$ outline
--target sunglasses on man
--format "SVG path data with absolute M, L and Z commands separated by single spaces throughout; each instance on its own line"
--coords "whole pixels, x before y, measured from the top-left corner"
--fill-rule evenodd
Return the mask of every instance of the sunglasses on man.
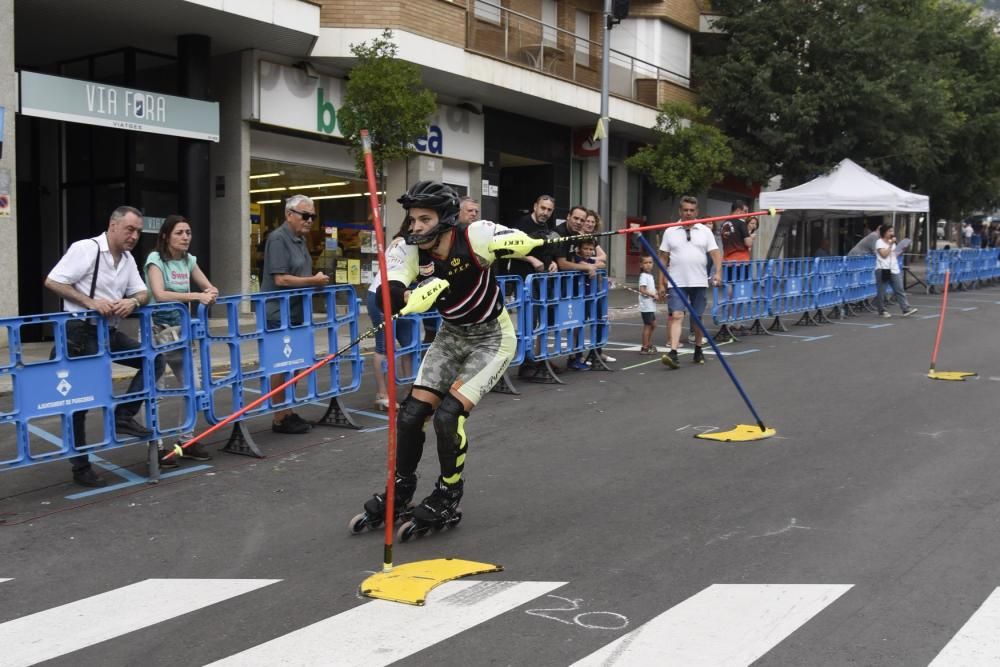
M 317 213 L 312 213 L 300 211 L 296 209 L 289 209 L 290 211 L 299 215 L 302 219 L 306 221 L 310 221 L 317 218 Z

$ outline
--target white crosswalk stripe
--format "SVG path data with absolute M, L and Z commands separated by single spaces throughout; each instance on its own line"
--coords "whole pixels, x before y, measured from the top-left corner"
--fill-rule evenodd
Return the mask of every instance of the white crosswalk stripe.
M 211 664 L 215 666 L 235 666 L 244 667 L 281 665 L 294 665 L 298 667 L 331 665 L 331 656 L 336 656 L 336 665 L 359 665 L 367 667 L 390 664 L 431 646 L 532 600 L 562 586 L 565 582 L 495 582 L 453 581 L 442 585 L 431 592 L 424 608 L 384 601 L 372 601 L 278 638 Z M 391 629 L 387 632 L 375 633 L 378 628 Z
M 704 665 L 715 667 L 748 665 L 761 657 L 791 633 L 852 587 L 849 585 L 713 585 L 576 663 L 573 667 L 586 667 L 600 665 L 641 665 L 664 664 L 692 666 Z
M 22 667 L 51 659 L 267 586 L 280 580 L 256 579 L 150 579 L 127 586 L 0 624 L 0 662 L 5 667 Z
M 1000 665 L 1000 588 L 997 588 L 976 611 L 948 644 L 944 648 L 931 664 L 931 667 L 965 667 L 969 665 Z

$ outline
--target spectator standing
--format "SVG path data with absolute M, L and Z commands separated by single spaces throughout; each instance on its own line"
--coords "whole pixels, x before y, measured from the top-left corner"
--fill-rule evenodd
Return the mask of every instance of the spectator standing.
M 45 279 L 45 286 L 61 298 L 66 312 L 95 311 L 108 321 L 110 352 L 132 351 L 140 347 L 139 343 L 118 329 L 119 322 L 147 302 L 148 294 L 131 253 L 143 228 L 143 214 L 132 206 L 120 206 L 111 213 L 107 231 L 96 237 L 74 242 Z M 70 357 L 94 355 L 98 352 L 98 335 L 96 326 L 90 320 L 76 319 L 66 323 L 67 346 Z M 115 410 L 115 429 L 119 438 L 125 434 L 148 440 L 154 433 L 135 420 L 143 402 L 120 403 Z M 70 458 L 75 483 L 88 487 L 103 487 L 108 483 L 93 471 L 87 453 Z M 127 389 L 127 393 L 141 392 L 144 386 L 142 359 L 129 357 L 115 362 L 137 369 Z M 74 448 L 86 446 L 86 410 L 73 412 Z M 162 369 L 162 360 L 157 359 L 154 365 L 157 377 Z
M 149 303 L 165 302 L 198 303 L 209 305 L 215 303 L 219 292 L 198 266 L 196 257 L 188 252 L 192 238 L 192 229 L 188 220 L 181 215 L 168 215 L 158 233 L 156 249 L 148 255 L 144 266 L 149 295 Z M 180 313 L 174 310 L 158 310 L 153 313 L 152 321 L 154 337 L 159 344 L 173 342 L 180 339 L 179 328 L 182 322 Z M 180 386 L 184 386 L 188 382 L 182 356 L 178 350 L 162 355 Z M 207 449 L 199 442 L 183 450 L 182 457 L 205 462 L 212 458 Z M 161 465 L 177 467 L 176 458 L 163 459 L 161 453 Z M 179 442 L 185 442 L 193 437 L 193 433 L 187 432 L 179 436 Z M 192 283 L 201 291 L 191 292 Z
M 373 406 L 378 410 L 387 411 L 389 406 L 387 386 L 387 365 L 385 337 L 385 330 L 380 330 L 375 335 L 374 368 L 377 391 Z M 384 320 L 381 306 L 377 298 L 377 292 L 382 282 L 377 261 L 373 266 L 374 272 L 367 295 L 367 311 L 373 327 L 379 327 Z M 406 235 L 409 233 L 411 220 L 408 216 L 386 248 L 386 259 L 394 261 L 403 250 Z M 414 333 L 408 322 L 396 320 L 394 328 L 395 340 L 404 347 L 411 344 Z M 403 375 L 409 376 L 411 370 L 409 359 L 404 357 L 401 361 Z
M 968 222 L 963 222 L 962 230 L 963 236 L 963 247 L 967 248 L 971 247 L 972 243 L 972 238 L 974 234 L 974 230 L 972 225 Z
M 576 244 L 576 251 L 570 259 L 574 265 L 582 265 L 595 266 L 596 244 L 595 239 L 580 239 Z M 582 351 L 570 355 L 567 365 L 567 369 L 579 371 L 586 371 L 591 369 L 584 361 Z M 584 279 L 586 292 L 590 291 L 594 274 L 588 271 Z M 583 336 L 583 328 L 582 326 L 571 333 L 579 344 Z
M 582 229 L 582 234 L 598 234 L 601 230 L 601 217 L 596 211 L 588 210 Z M 607 266 L 607 255 L 595 237 L 594 241 L 595 245 L 594 263 L 597 269 L 605 269 Z M 615 362 L 616 358 L 605 353 L 602 349 L 598 349 L 597 352 L 605 363 Z
M 660 247 L 661 256 L 678 288 L 684 291 L 691 306 L 693 315 L 702 316 L 707 298 L 708 278 L 705 268 L 705 256 L 710 255 L 714 270 L 712 282 L 718 285 L 721 281 L 721 255 L 712 231 L 700 223 L 696 224 L 667 228 L 663 236 Z M 677 349 L 679 345 L 684 315 L 684 304 L 676 290 L 671 290 L 668 298 L 669 326 L 669 352 L 662 357 L 663 363 L 673 369 L 679 368 Z M 681 221 L 698 219 L 698 200 L 691 196 L 683 196 L 679 210 Z M 693 363 L 704 364 L 704 357 L 702 349 L 703 334 L 700 328 L 696 328 L 695 333 Z M 667 277 L 661 274 L 658 293 L 662 297 L 668 297 Z
M 653 259 L 648 255 L 643 255 L 640 260 L 639 295 L 638 304 L 643 324 L 641 354 L 648 355 L 656 354 L 657 350 L 653 342 L 656 324 L 656 301 L 657 293 L 653 273 Z
M 497 275 L 518 275 L 524 280 L 533 273 L 555 272 L 558 268 L 555 258 L 555 251 L 551 245 L 538 247 L 524 257 L 512 257 L 495 261 Z M 516 220 L 509 228 L 523 232 L 532 238 L 547 239 L 558 236 L 551 219 L 555 206 L 555 199 L 548 195 L 541 195 L 533 203 L 532 212 Z M 542 365 L 525 359 L 517 372 L 520 378 L 530 381 L 544 380 L 546 374 L 542 372 Z M 534 321 L 531 326 L 537 326 L 538 322 Z
M 875 225 L 874 221 L 870 221 L 870 232 L 866 235 L 848 252 L 848 256 L 863 256 L 875 254 L 875 246 L 880 236 L 877 225 Z
M 822 238 L 818 247 L 815 252 L 815 257 L 827 257 L 831 256 L 831 246 L 829 238 Z
M 877 292 L 876 303 L 879 315 L 884 318 L 888 318 L 892 315 L 885 309 L 885 293 L 887 284 L 891 284 L 896 296 L 896 300 L 904 318 L 918 311 L 910 306 L 905 293 L 897 254 L 895 233 L 892 225 L 884 224 L 879 229 L 880 236 L 876 245 Z
M 751 260 L 751 251 L 755 237 L 755 233 L 749 229 L 749 221 L 743 218 L 737 218 L 724 221 L 721 225 L 720 233 L 723 252 L 723 262 L 745 262 Z M 731 214 L 745 214 L 749 212 L 749 208 L 746 202 L 742 200 L 736 200 L 731 206 Z
M 312 272 L 312 259 L 305 241 L 316 218 L 315 206 L 312 200 L 304 195 L 294 195 L 286 201 L 284 223 L 269 234 L 265 246 L 261 291 L 266 292 L 281 290 L 326 286 L 329 282 L 328 276 L 322 272 Z M 311 425 L 288 408 L 274 412 L 272 419 L 272 429 L 275 433 L 292 434 L 303 434 L 311 430 Z M 282 326 L 279 301 L 273 300 L 266 302 L 267 330 L 277 329 Z M 289 304 L 290 325 L 296 326 L 304 323 L 304 312 L 301 298 L 292 298 Z M 270 376 L 270 385 L 273 389 L 285 381 L 283 373 Z

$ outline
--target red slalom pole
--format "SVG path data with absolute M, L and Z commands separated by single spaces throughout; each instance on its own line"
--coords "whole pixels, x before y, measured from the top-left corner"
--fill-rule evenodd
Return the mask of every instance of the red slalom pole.
M 930 373 L 935 372 L 936 360 L 943 329 L 943 326 L 946 313 L 950 280 L 950 269 L 946 270 L 942 303 L 937 330 L 936 337 L 931 360 L 930 369 Z
M 397 402 L 395 362 L 394 357 L 394 329 L 390 293 L 388 286 L 388 274 L 385 253 L 385 237 L 380 214 L 370 136 L 366 129 L 361 129 L 360 133 L 369 192 L 369 202 L 372 213 L 377 246 L 377 256 L 382 286 L 381 297 L 385 325 L 384 332 L 387 366 L 388 424 L 386 502 L 385 507 L 385 536 L 383 566 L 383 572 L 391 571 L 393 566 L 394 493 L 396 466 L 396 408 Z

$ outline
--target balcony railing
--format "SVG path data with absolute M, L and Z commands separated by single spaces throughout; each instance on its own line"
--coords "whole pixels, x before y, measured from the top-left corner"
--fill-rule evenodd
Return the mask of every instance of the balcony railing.
M 597 90 L 601 87 L 601 43 L 578 36 L 572 32 L 545 23 L 533 17 L 505 8 L 494 2 L 479 0 L 468 0 L 466 47 L 469 51 L 489 56 Z M 609 93 L 654 107 L 666 97 L 693 100 L 689 77 L 612 49 L 609 55 Z

